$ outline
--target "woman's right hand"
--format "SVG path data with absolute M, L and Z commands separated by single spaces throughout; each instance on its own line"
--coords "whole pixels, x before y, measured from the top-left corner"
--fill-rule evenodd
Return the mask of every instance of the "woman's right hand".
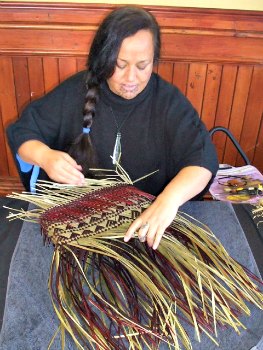
M 44 169 L 48 176 L 53 180 L 59 183 L 69 184 L 76 185 L 82 185 L 84 181 L 84 176 L 81 171 L 82 167 L 76 163 L 76 161 L 68 154 L 64 152 L 50 149 L 45 151 L 41 161 L 40 162 L 40 167 Z
M 64 152 L 52 149 L 43 143 L 37 140 L 31 140 L 27 141 L 21 145 L 18 151 L 19 156 L 26 162 L 32 164 L 37 165 L 41 168 L 46 172 L 50 179 L 59 183 L 69 184 L 76 185 L 82 185 L 84 181 L 84 176 L 81 171 L 82 171 L 82 167 L 76 163 L 76 161 L 68 154 Z

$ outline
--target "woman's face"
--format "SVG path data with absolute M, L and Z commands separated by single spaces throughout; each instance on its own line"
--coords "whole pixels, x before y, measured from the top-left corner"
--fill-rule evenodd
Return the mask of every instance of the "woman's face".
M 115 69 L 114 74 L 107 80 L 110 90 L 116 94 L 126 99 L 131 99 L 137 96 L 146 86 L 150 78 L 153 69 L 154 49 L 153 38 L 152 33 L 148 30 L 140 30 L 135 35 L 125 38 L 122 43 L 117 59 L 117 63 Z

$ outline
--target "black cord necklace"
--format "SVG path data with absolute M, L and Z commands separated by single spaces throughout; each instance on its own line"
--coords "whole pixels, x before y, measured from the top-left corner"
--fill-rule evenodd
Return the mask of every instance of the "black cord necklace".
M 120 125 L 119 125 L 116 117 L 111 106 L 109 107 L 114 118 L 115 126 L 116 124 L 117 131 L 114 148 L 113 151 L 112 160 L 113 164 L 119 163 L 120 162 L 121 154 L 121 130 L 124 125 L 131 115 L 134 109 L 134 108 L 131 109 L 126 116 L 122 121 Z

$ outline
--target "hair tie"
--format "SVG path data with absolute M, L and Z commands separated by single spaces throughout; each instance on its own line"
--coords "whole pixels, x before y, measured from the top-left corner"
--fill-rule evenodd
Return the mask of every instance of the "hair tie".
M 83 128 L 83 133 L 85 134 L 89 134 L 90 130 L 90 128 Z

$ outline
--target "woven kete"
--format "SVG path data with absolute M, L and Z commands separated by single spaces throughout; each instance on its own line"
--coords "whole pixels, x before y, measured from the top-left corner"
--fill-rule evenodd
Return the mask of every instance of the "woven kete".
M 187 323 L 192 325 L 199 340 L 203 332 L 217 343 L 217 327 L 232 327 L 238 332 L 242 325 L 238 318 L 243 313 L 249 314 L 248 301 L 263 309 L 263 295 L 259 288 L 260 281 L 231 258 L 211 231 L 201 223 L 180 212 L 166 231 L 157 250 L 153 250 L 137 239 L 137 235 L 127 243 L 122 240 L 131 222 L 153 201 L 154 197 L 137 189 L 133 186 L 110 180 L 107 184 L 89 183 L 81 189 L 49 183 L 43 184 L 38 195 L 27 195 L 25 199 L 37 204 L 40 208 L 27 213 L 13 214 L 22 218 L 39 222 L 45 239 L 54 245 L 54 254 L 50 270 L 49 288 L 55 311 L 61 323 L 61 333 L 68 332 L 79 349 L 127 350 L 156 349 L 166 344 L 167 349 L 191 349 L 191 342 L 184 328 Z

